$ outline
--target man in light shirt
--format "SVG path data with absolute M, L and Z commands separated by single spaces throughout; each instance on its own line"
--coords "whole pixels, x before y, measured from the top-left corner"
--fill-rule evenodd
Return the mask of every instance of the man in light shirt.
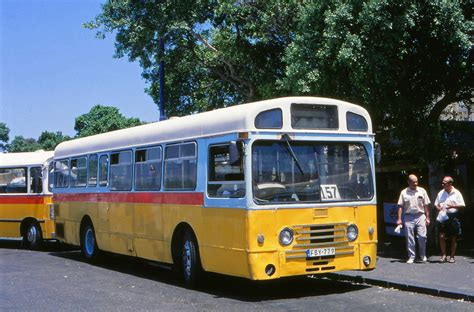
M 451 263 L 455 263 L 455 254 L 457 246 L 457 238 L 461 233 L 461 226 L 459 218 L 459 209 L 465 207 L 465 203 L 462 195 L 453 185 L 454 181 L 452 177 L 448 176 L 445 176 L 442 181 L 443 189 L 438 194 L 434 203 L 436 208 L 438 209 L 438 213 L 445 209 L 449 219 L 444 222 L 437 222 L 439 237 L 440 247 L 442 254 L 440 262 L 444 262 L 448 261 Z M 450 243 L 451 247 L 449 260 L 447 260 L 446 253 L 446 243 L 445 239 L 450 236 Z
M 416 229 L 419 248 L 419 252 L 422 262 L 427 262 L 426 251 L 427 232 L 426 227 L 430 223 L 429 212 L 429 208 L 430 200 L 424 188 L 418 186 L 418 179 L 416 175 L 412 174 L 408 176 L 408 187 L 402 190 L 398 202 L 398 214 L 397 225 L 402 224 L 402 211 L 404 214 L 404 221 L 406 241 L 408 256 L 407 263 L 412 264 L 415 260 L 416 253 L 415 234 Z

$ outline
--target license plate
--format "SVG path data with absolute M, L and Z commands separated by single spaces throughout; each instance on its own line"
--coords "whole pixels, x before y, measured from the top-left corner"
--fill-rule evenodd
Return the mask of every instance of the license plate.
M 335 255 L 335 248 L 333 247 L 329 247 L 331 248 L 326 248 L 308 249 L 306 252 L 307 257 L 315 257 L 328 256 Z

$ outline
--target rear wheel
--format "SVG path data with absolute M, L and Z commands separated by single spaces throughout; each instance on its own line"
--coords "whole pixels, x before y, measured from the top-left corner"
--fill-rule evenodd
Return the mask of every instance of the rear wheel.
M 194 235 L 190 230 L 186 230 L 183 237 L 182 248 L 182 267 L 181 269 L 183 278 L 186 286 L 190 288 L 193 288 L 197 286 L 199 279 L 202 273 L 201 263 L 200 262 L 197 242 Z
M 94 229 L 91 223 L 87 222 L 84 226 L 82 231 L 81 234 L 81 248 L 83 256 L 88 260 L 95 260 L 97 257 L 99 251 L 97 245 L 95 233 Z
M 23 236 L 23 241 L 25 246 L 30 249 L 36 250 L 40 248 L 43 242 L 42 234 L 40 226 L 35 222 L 31 222 L 33 223 L 29 223 Z

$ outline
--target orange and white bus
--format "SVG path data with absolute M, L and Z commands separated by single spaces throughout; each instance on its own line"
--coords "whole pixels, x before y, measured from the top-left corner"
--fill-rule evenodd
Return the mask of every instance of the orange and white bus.
M 374 137 L 369 113 L 360 106 L 332 99 L 312 97 L 288 97 L 240 105 L 65 142 L 55 148 L 55 195 L 56 236 L 63 242 L 80 246 L 85 257 L 92 260 L 100 250 L 148 259 L 175 266 L 189 286 L 195 285 L 202 270 L 257 280 L 264 280 L 297 275 L 310 275 L 342 270 L 370 270 L 375 267 L 377 238 L 374 157 Z
M 0 237 L 5 238 L 15 238 L 22 237 L 24 245 L 32 249 L 38 249 L 42 244 L 44 239 L 55 239 L 53 215 L 52 194 L 48 186 L 49 166 L 52 161 L 54 152 L 50 151 L 36 151 L 38 152 L 0 154 Z

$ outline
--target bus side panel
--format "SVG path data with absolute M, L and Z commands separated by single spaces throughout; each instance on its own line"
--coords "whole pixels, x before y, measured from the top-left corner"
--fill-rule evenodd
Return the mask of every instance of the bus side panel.
M 0 196 L 0 237 L 21 237 L 20 228 L 22 220 L 28 218 L 32 218 L 38 221 L 42 230 L 43 239 L 51 239 L 54 232 L 54 222 L 50 218 L 50 210 L 51 196 L 24 196 L 22 195 L 18 196 Z
M 71 202 L 64 202 L 58 203 L 57 201 L 54 205 L 58 205 L 58 210 L 59 214 L 56 218 L 58 223 L 64 223 L 64 237 L 63 241 L 69 244 L 80 246 L 80 228 L 81 222 L 86 215 L 91 219 L 96 233 L 96 237 L 99 248 L 103 248 L 101 232 L 98 227 L 99 222 L 98 219 L 97 203 L 92 202 L 69 201 Z
M 128 255 L 135 255 L 135 251 L 133 245 L 134 237 L 134 204 L 127 202 L 117 203 L 119 202 L 109 202 L 109 210 L 110 244 L 110 251 L 116 253 Z
M 135 204 L 134 218 L 135 240 L 135 245 L 136 255 L 139 257 L 171 263 L 170 253 L 168 252 L 169 248 L 169 242 L 165 243 L 163 239 L 163 213 L 164 205 L 158 204 Z
M 247 254 L 247 241 L 247 210 L 243 209 L 215 208 L 202 208 L 202 224 L 197 233 L 200 251 L 202 265 L 204 270 L 226 274 L 234 276 L 249 277 L 249 268 Z

